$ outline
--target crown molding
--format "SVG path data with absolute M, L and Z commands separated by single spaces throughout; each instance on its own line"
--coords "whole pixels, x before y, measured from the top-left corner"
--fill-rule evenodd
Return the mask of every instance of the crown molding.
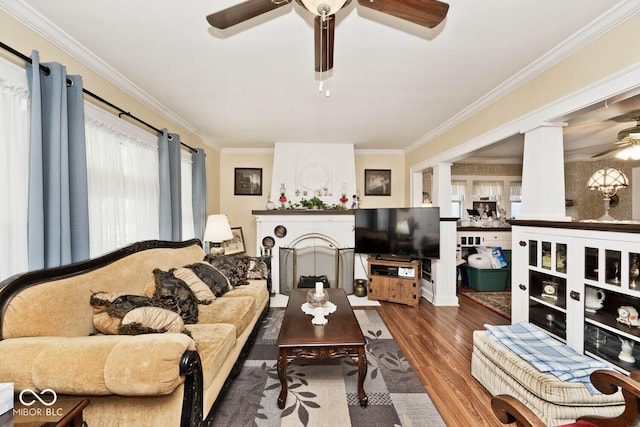
M 358 156 L 371 156 L 373 157 L 378 156 L 382 156 L 386 157 L 391 156 L 404 156 L 404 151 L 400 149 L 396 150 L 390 149 L 355 149 L 354 154 Z
M 437 127 L 404 149 L 405 153 L 413 151 L 461 123 L 467 120 L 479 112 L 561 61 L 640 11 L 640 3 L 636 0 L 628 0 L 613 7 L 606 13 L 595 19 L 573 35 L 552 49 L 519 72 Z
M 0 8 L 33 31 L 65 52 L 93 71 L 98 75 L 119 88 L 128 95 L 163 117 L 177 124 L 193 134 L 199 137 L 201 141 L 213 148 L 220 149 L 207 138 L 205 134 L 129 80 L 102 59 L 35 10 L 22 0 L 0 0 Z
M 240 154 L 245 155 L 249 154 L 262 155 L 274 155 L 274 147 L 268 148 L 249 148 L 227 147 L 220 150 L 221 154 Z
M 466 157 L 458 163 L 496 164 L 522 164 L 524 160 L 520 157 L 489 158 L 490 157 Z

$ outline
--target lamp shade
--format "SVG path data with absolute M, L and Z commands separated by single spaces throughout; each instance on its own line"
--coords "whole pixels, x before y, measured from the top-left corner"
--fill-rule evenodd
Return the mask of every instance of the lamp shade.
M 227 216 L 223 214 L 208 215 L 205 231 L 202 240 L 217 243 L 233 239 L 233 235 L 229 223 Z
M 623 172 L 615 168 L 602 168 L 593 174 L 588 181 L 587 187 L 592 190 L 598 190 L 606 197 L 614 196 L 618 189 L 628 187 L 629 181 Z

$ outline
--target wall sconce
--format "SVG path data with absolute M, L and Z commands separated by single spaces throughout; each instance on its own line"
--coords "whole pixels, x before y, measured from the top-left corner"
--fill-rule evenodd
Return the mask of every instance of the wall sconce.
M 590 190 L 599 190 L 604 197 L 604 215 L 598 221 L 614 221 L 615 219 L 609 214 L 609 210 L 611 198 L 615 195 L 618 189 L 629 187 L 629 181 L 623 172 L 615 168 L 604 168 L 595 172 L 589 179 L 587 186 Z
M 223 214 L 208 215 L 205 231 L 202 240 L 210 242 L 210 254 L 215 256 L 224 254 L 224 249 L 222 246 L 222 242 L 233 239 L 233 235 L 229 223 L 227 216 Z

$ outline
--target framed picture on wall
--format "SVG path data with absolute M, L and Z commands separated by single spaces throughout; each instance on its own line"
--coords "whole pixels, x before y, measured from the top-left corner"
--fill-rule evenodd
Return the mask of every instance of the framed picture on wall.
M 497 202 L 493 201 L 473 201 L 473 209 L 478 211 L 481 216 L 486 213 L 488 217 L 495 217 L 497 212 Z
M 244 253 L 246 252 L 244 240 L 243 236 L 242 227 L 232 227 L 231 230 L 234 237 L 230 240 L 224 242 L 223 246 L 225 255 L 232 255 Z
M 391 196 L 391 170 L 387 169 L 365 169 L 365 195 L 378 196 Z
M 262 195 L 262 168 L 235 168 L 234 173 L 234 195 Z

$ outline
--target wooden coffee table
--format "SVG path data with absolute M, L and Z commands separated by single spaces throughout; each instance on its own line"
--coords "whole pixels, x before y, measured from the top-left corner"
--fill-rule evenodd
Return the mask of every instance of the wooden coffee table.
M 365 340 L 352 308 L 343 289 L 327 289 L 329 294 L 329 300 L 338 307 L 335 312 L 327 316 L 328 322 L 325 326 L 316 326 L 311 323 L 312 316 L 304 313 L 300 307 L 306 302 L 307 289 L 296 289 L 291 292 L 277 342 L 279 353 L 277 365 L 278 373 L 281 384 L 281 391 L 278 398 L 278 408 L 283 409 L 287 400 L 288 387 L 286 373 L 288 364 L 296 360 L 325 359 L 335 359 L 345 357 L 351 357 L 358 365 L 358 396 L 361 407 L 366 407 L 368 403 L 368 398 L 364 390 L 364 381 L 367 371 L 367 363 L 365 351 Z

